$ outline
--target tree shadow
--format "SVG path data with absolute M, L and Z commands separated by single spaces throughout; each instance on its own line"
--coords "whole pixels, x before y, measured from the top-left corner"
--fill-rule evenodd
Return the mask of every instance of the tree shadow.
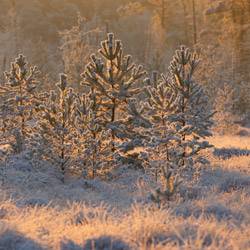
M 218 157 L 222 157 L 223 160 L 228 159 L 234 156 L 249 156 L 250 154 L 250 150 L 244 149 L 234 148 L 235 147 L 231 148 L 214 148 L 214 150 L 213 155 Z
M 42 246 L 35 242 L 31 239 L 26 237 L 19 232 L 9 230 L 5 230 L 7 231 L 1 232 L 0 237 L 0 249 L 9 250 L 18 250 L 22 249 L 29 250 L 45 250 Z
M 62 243 L 61 246 L 61 250 L 107 250 L 127 250 L 131 249 L 124 241 L 118 238 L 111 236 L 99 236 L 101 237 L 91 239 L 87 239 L 83 247 L 74 243 L 74 242 L 70 240 L 65 243 Z

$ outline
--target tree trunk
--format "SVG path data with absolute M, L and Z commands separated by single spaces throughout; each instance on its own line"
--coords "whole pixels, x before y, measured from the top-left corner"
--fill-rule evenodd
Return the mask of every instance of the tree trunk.
M 195 4 L 195 0 L 192 0 L 192 8 L 193 22 L 193 32 L 194 42 L 194 46 L 197 42 L 197 33 L 196 18 Z

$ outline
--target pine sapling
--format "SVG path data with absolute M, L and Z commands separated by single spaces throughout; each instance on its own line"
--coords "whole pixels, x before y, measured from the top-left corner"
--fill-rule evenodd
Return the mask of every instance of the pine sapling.
M 93 179 L 96 175 L 96 174 L 106 169 L 111 167 L 113 159 L 113 155 L 111 153 L 111 147 L 113 143 L 111 139 L 111 135 L 110 131 L 104 130 L 103 123 L 104 125 L 103 118 L 99 110 L 102 102 L 97 103 L 93 95 L 82 94 L 80 97 L 80 94 L 76 100 L 75 108 L 76 116 L 76 125 L 79 133 L 79 139 L 78 148 L 80 159 L 78 166 L 79 172 L 86 176 L 91 176 Z
M 171 200 L 177 192 L 178 190 L 178 188 L 182 182 L 183 181 L 174 180 L 173 173 L 173 167 L 170 163 L 166 163 L 166 167 L 163 167 L 162 165 L 162 172 L 164 180 L 164 186 L 163 190 L 161 187 L 156 188 L 153 192 L 151 192 L 149 197 L 151 200 L 159 205 L 159 204 L 164 203 L 171 201 Z
M 147 78 L 144 82 L 145 87 L 143 89 L 146 98 L 142 104 L 143 107 L 151 124 L 151 126 L 142 132 L 146 135 L 143 141 L 144 149 L 147 151 L 141 156 L 144 160 L 144 166 L 147 168 L 157 168 L 159 165 L 159 160 L 163 160 L 169 162 L 175 162 L 175 158 L 176 152 L 175 148 L 176 144 L 180 139 L 176 133 L 173 121 L 173 115 L 177 110 L 177 94 L 171 86 L 168 78 L 162 74 L 160 79 L 157 81 L 157 72 L 153 72 L 153 79 Z
M 39 136 L 37 142 L 41 145 L 40 149 L 43 156 L 50 161 L 60 167 L 63 183 L 65 177 L 65 173 L 71 169 L 74 165 L 76 149 L 77 149 L 77 138 L 78 134 L 77 130 L 75 126 L 75 112 L 74 110 L 75 94 L 72 88 L 67 88 L 67 80 L 66 75 L 60 73 L 60 81 L 56 85 L 59 91 L 59 94 L 57 94 L 53 91 L 51 91 L 46 103 L 42 106 L 40 106 L 41 112 L 37 114 L 39 115 L 39 119 L 37 125 L 37 129 Z
M 102 99 L 102 111 L 106 118 L 105 129 L 111 129 L 113 140 L 118 139 L 122 141 L 132 136 L 126 128 L 121 117 L 126 116 L 126 113 L 123 107 L 126 103 L 128 98 L 136 96 L 140 91 L 140 89 L 134 87 L 136 83 L 146 72 L 142 70 L 142 66 L 135 67 L 135 64 L 131 64 L 131 56 L 129 55 L 123 57 L 123 54 L 121 41 L 115 40 L 113 34 L 109 33 L 108 35 L 108 39 L 101 43 L 101 48 L 98 52 L 102 57 L 102 59 L 94 55 L 91 56 L 91 62 L 86 67 L 86 69 L 82 76 L 84 80 L 83 84 L 89 87 L 95 94 L 97 99 Z M 111 151 L 115 152 L 117 151 L 117 147 L 114 143 Z
M 192 55 L 189 50 L 182 46 L 181 49 L 176 51 L 176 55 L 174 56 L 169 68 L 171 75 L 170 83 L 169 83 L 177 95 L 177 111 L 172 115 L 172 119 L 175 125 L 176 134 L 178 134 L 181 138 L 177 148 L 178 152 L 179 150 L 178 157 L 179 159 L 177 164 L 184 166 L 188 165 L 192 166 L 195 162 L 206 163 L 208 162 L 199 155 L 200 151 L 211 146 L 207 141 L 202 140 L 211 135 L 210 129 L 213 124 L 211 118 L 215 113 L 209 113 L 206 107 L 207 101 L 207 97 L 202 85 L 194 81 L 193 76 L 200 62 L 195 53 Z
M 27 66 L 26 58 L 21 54 L 11 65 L 11 72 L 5 72 L 5 75 L 8 81 L 4 86 L 0 86 L 0 93 L 3 97 L 4 101 L 0 108 L 1 108 L 2 130 L 3 135 L 10 143 L 12 145 L 15 152 L 19 152 L 22 151 L 30 133 L 31 128 L 29 123 L 34 117 L 34 107 L 37 101 L 37 96 L 36 89 L 39 83 L 35 78 L 39 73 L 37 66 L 31 67 L 28 71 Z

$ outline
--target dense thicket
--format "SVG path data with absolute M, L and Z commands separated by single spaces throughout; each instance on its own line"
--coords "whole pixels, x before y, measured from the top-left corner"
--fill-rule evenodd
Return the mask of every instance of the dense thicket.
M 148 169 L 156 173 L 162 171 L 167 183 L 167 191 L 162 193 L 170 192 L 167 201 L 173 196 L 180 182 L 172 182 L 172 171 L 180 171 L 184 168 L 191 168 L 198 163 L 206 164 L 200 153 L 204 149 L 211 146 L 204 139 L 212 134 L 208 131 L 213 124 L 210 119 L 212 115 L 207 108 L 207 98 L 202 85 L 194 81 L 194 74 L 200 62 L 196 54 L 192 54 L 183 46 L 177 52 L 169 66 L 170 76 L 162 74 L 161 78 L 157 81 L 157 73 L 153 71 L 153 81 L 148 78 L 143 80 L 144 89 L 138 88 L 138 83 L 147 73 L 141 65 L 137 66 L 133 63 L 130 55 L 123 56 L 123 47 L 120 40 L 115 40 L 113 33 L 107 33 L 107 40 L 101 42 L 101 47 L 96 54 L 92 54 L 81 76 L 84 81 L 78 83 L 78 92 L 70 88 L 66 74 L 60 74 L 56 89 L 44 92 L 37 91 L 38 82 L 35 77 L 39 72 L 37 66 L 28 68 L 25 57 L 21 54 L 11 66 L 11 71 L 5 73 L 7 82 L 0 87 L 3 102 L 1 106 L 1 139 L 3 144 L 12 145 L 12 151 L 1 153 L 7 156 L 15 154 L 29 154 L 29 159 L 34 162 L 50 161 L 59 173 L 59 177 L 64 183 L 65 175 L 69 172 L 87 178 L 106 173 L 117 168 L 124 169 L 128 167 Z
M 59 169 L 60 177 L 63 181 L 68 172 L 87 178 L 91 178 L 118 168 L 122 169 L 127 167 L 140 168 L 154 172 L 156 177 L 160 171 L 167 184 L 164 189 L 158 188 L 150 197 L 155 201 L 170 200 L 180 184 L 179 180 L 174 181 L 174 176 L 183 169 L 191 169 L 207 163 L 201 151 L 211 146 L 204 139 L 211 135 L 210 131 L 214 110 L 218 111 L 215 118 L 217 132 L 223 134 L 238 129 L 236 124 L 249 125 L 250 115 L 250 78 L 248 66 L 250 62 L 249 16 L 250 5 L 248 0 L 237 1 L 205 0 L 157 0 L 119 1 L 105 0 L 101 1 L 53 0 L 1 0 L 0 5 L 0 88 L 1 100 L 0 111 L 1 145 L 11 145 L 11 151 L 0 150 L 4 157 L 14 154 L 29 154 L 29 160 L 50 161 Z M 25 53 L 34 67 L 28 68 L 25 57 L 18 53 Z M 113 37 L 113 30 L 126 46 Z M 192 54 L 186 47 L 180 44 L 185 44 L 197 53 Z M 145 77 L 146 71 L 153 72 L 152 77 Z M 9 71 L 8 64 L 17 56 Z M 134 64 L 130 55 L 126 55 L 128 50 L 133 56 Z M 60 71 L 60 81 L 55 85 Z

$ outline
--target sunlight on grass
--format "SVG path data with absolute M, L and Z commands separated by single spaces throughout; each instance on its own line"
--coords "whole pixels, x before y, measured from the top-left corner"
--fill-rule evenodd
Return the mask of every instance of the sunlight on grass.
M 211 165 L 204 170 L 199 182 L 184 182 L 174 200 L 167 205 L 157 209 L 146 197 L 155 184 L 153 179 L 140 174 L 135 175 L 134 170 L 111 182 L 97 181 L 89 182 L 88 188 L 76 183 L 72 187 L 72 182 L 65 184 L 49 181 L 51 185 L 38 187 L 44 177 L 50 178 L 45 172 L 43 178 L 38 178 L 11 167 L 5 171 L 6 178 L 5 183 L 13 183 L 11 176 L 26 178 L 30 181 L 15 182 L 16 189 L 7 189 L 2 184 L 1 191 L 0 214 L 0 249 L 26 250 L 43 249 L 67 250 L 94 249 L 137 249 L 141 250 L 152 249 L 250 249 L 250 188 L 249 156 L 234 155 L 230 158 L 224 159 L 211 153 L 210 157 Z M 215 137 L 210 140 L 217 147 L 233 147 L 250 149 L 247 138 L 227 137 Z M 33 195 L 28 192 L 28 187 L 32 184 L 36 191 Z M 135 183 L 131 187 L 130 183 Z
M 224 136 L 216 136 L 208 138 L 209 142 L 213 145 L 218 148 L 224 148 L 222 147 L 228 148 L 232 148 L 249 149 L 250 151 L 250 137 L 246 136 L 247 137 L 240 136 L 236 136 L 226 135 Z

